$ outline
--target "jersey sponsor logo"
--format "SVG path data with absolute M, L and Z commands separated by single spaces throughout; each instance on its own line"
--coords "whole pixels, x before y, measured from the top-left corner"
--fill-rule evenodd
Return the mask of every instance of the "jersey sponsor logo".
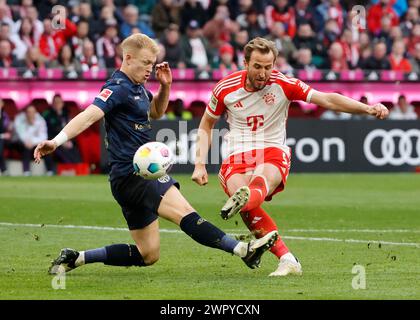
M 264 122 L 264 116 L 262 115 L 257 115 L 253 116 L 248 116 L 247 119 L 247 125 L 251 127 L 251 131 L 256 131 L 259 127 L 263 126 Z
M 169 175 L 165 175 L 161 177 L 157 180 L 161 183 L 166 183 L 170 181 L 170 177 Z
M 210 100 L 209 106 L 212 111 L 215 112 L 216 112 L 216 108 L 218 103 L 218 100 L 214 95 L 213 93 L 212 96 Z
M 276 97 L 273 93 L 269 92 L 270 93 L 266 93 L 263 97 L 263 99 L 267 105 L 271 106 L 272 105 L 275 103 L 275 99 Z
M 106 102 L 108 98 L 112 95 L 113 91 L 108 89 L 103 89 L 97 97 L 98 98 L 105 102 Z

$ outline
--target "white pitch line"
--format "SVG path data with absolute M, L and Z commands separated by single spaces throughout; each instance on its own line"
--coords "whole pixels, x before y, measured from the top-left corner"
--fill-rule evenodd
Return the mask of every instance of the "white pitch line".
M 317 237 L 307 237 L 285 236 L 281 238 L 295 240 L 318 241 L 342 242 L 349 243 L 382 244 L 386 245 L 405 246 L 412 246 L 420 249 L 420 243 L 400 242 L 393 242 L 377 240 L 344 239 L 333 238 Z M 14 223 L 0 222 L 0 226 L 9 227 L 36 227 L 71 229 L 93 230 L 112 231 L 128 231 L 128 228 L 108 227 L 89 226 L 77 225 L 54 225 L 28 224 Z M 184 233 L 180 230 L 172 229 L 160 229 L 160 232 L 165 233 Z M 229 230 L 235 232 L 229 234 L 236 235 L 242 235 L 236 232 L 250 232 L 247 230 Z M 298 230 L 304 230 L 303 228 Z

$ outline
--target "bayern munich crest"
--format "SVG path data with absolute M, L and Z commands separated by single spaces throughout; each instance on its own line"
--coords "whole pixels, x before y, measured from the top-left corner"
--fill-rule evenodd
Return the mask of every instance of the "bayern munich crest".
M 266 93 L 263 97 L 263 99 L 268 106 L 273 105 L 275 101 L 275 97 L 276 97 L 274 94 L 269 92 L 270 93 Z

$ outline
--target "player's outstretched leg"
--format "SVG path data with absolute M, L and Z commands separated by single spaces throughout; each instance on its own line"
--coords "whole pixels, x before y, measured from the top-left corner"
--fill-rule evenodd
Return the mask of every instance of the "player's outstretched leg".
M 194 240 L 199 243 L 206 246 L 219 249 L 236 255 L 242 258 L 249 268 L 255 268 L 259 266 L 261 255 L 271 248 L 277 238 L 277 231 L 271 233 L 266 237 L 252 241 L 249 243 L 239 241 L 227 235 L 221 230 L 203 218 L 196 212 L 182 195 L 177 188 L 171 187 L 165 194 L 159 206 L 158 212 L 160 216 L 179 225 L 182 230 Z
M 59 255 L 52 263 L 48 271 L 49 274 L 57 274 L 71 271 L 72 270 L 85 264 L 101 262 L 107 265 L 120 266 L 146 266 L 144 260 L 136 246 L 131 244 L 115 244 L 104 247 L 85 251 L 78 251 L 68 248 L 62 249 Z
M 283 241 L 280 236 L 279 236 L 276 242 L 270 249 L 271 252 L 279 258 L 279 264 L 277 270 L 270 274 L 270 276 L 275 276 L 298 275 L 302 275 L 302 268 L 299 262 L 289 250 Z M 278 230 L 276 223 L 260 206 L 248 212 L 241 212 L 241 217 L 248 228 L 256 238 L 264 237 L 266 234 L 274 230 Z

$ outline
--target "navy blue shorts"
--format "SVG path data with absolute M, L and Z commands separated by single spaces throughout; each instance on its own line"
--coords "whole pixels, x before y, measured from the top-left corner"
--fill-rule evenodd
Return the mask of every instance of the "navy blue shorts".
M 157 180 L 146 180 L 134 174 L 126 176 L 115 178 L 111 181 L 111 190 L 114 197 L 121 207 L 128 226 L 129 230 L 134 230 L 146 227 L 158 218 L 158 209 L 163 196 L 172 185 L 174 185 L 179 189 L 180 187 L 179 183 L 170 176 L 165 176 Z

